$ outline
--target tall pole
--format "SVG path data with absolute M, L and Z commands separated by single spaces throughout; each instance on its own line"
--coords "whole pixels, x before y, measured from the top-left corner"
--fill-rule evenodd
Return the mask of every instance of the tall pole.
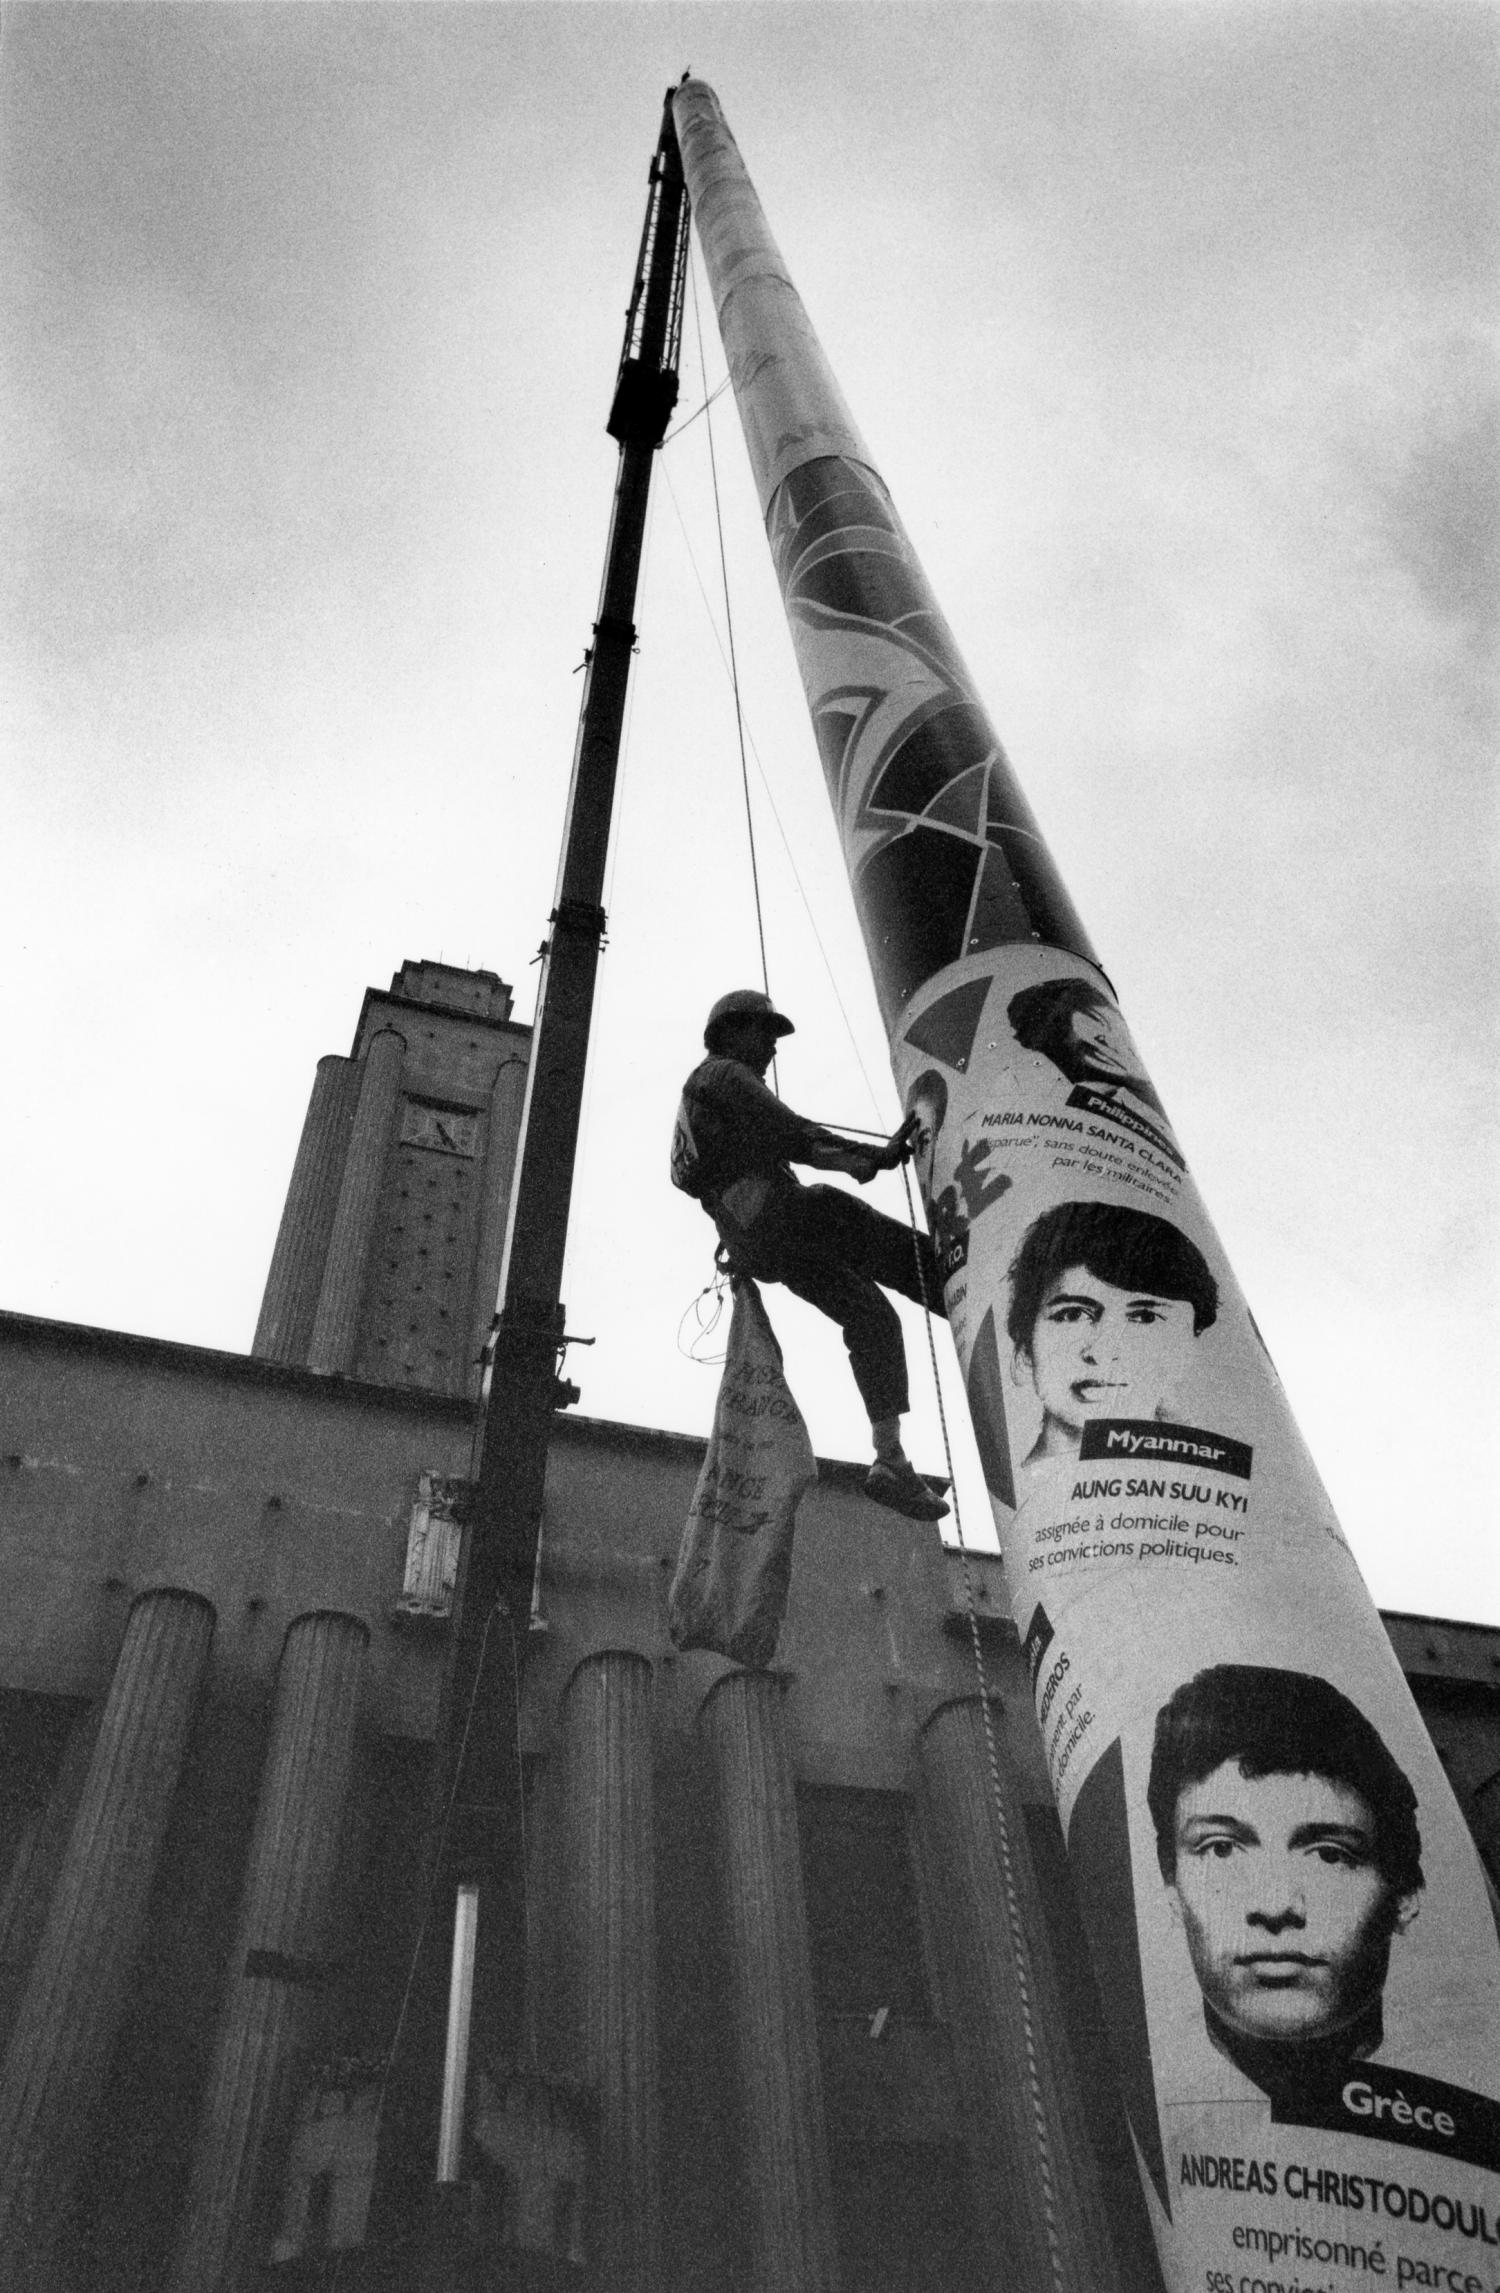
M 455 1598 L 455 1627 L 436 1735 L 432 1795 L 436 1876 L 413 1992 L 387 2091 L 379 2196 L 389 2224 L 416 2172 L 429 2180 L 438 2125 L 442 2015 L 448 1969 L 441 1950 L 454 1931 L 453 1898 L 460 1887 L 487 1893 L 474 1991 L 475 2036 L 501 2042 L 512 2033 L 523 1960 L 515 1909 L 520 1861 L 519 1758 L 511 1666 L 520 1660 L 535 1566 L 552 1416 L 578 1394 L 560 1376 L 565 1332 L 560 1291 L 597 966 L 607 918 L 601 903 L 630 666 L 637 635 L 633 619 L 653 461 L 675 406 L 689 220 L 670 98 L 652 164 L 645 224 L 607 429 L 620 448 L 599 607 L 587 660 L 557 886 L 543 959 L 503 1261 L 494 1356 Z
M 1048 1762 L 1165 2277 L 1175 2293 L 1270 2282 L 1495 2285 L 1500 2265 L 1500 1954 L 1477 1853 L 1127 1027 L 787 273 L 711 89 L 689 81 L 673 97 L 685 171 L 760 499 L 904 1103 L 919 1115 L 923 1190 Z

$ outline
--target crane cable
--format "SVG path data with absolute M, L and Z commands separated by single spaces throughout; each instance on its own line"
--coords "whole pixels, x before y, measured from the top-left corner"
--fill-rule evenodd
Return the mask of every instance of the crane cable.
M 819 925 L 799 869 L 793 847 L 760 756 L 751 725 L 743 723 L 744 740 L 760 780 L 765 801 L 777 830 L 790 874 L 795 885 L 872 1109 L 878 1113 L 878 1096 L 865 1064 Z M 663 461 L 661 472 L 677 521 L 689 562 L 726 674 L 730 663 L 671 478 L 669 464 Z M 672 444 L 687 424 L 672 432 L 666 443 Z
M 928 1293 L 909 1169 L 901 1166 L 919 1286 L 924 1300 L 924 1320 L 961 1568 L 989 1779 L 995 1814 L 995 1836 L 1026 2062 L 1027 2081 L 1050 2274 L 1057 2293 L 1066 2293 L 1056 2182 L 1027 1956 L 1027 1942 L 992 1706 L 999 1698 L 988 1684 L 969 1549 L 964 1534 L 932 1321 L 935 1307 Z M 720 390 L 708 394 L 700 311 L 695 285 L 692 297 L 700 363 L 706 395 L 702 407 L 709 444 L 717 536 L 729 647 L 728 664 L 732 686 L 763 984 L 769 1000 L 770 991 L 753 814 L 751 809 L 742 701 L 735 652 L 726 551 L 713 434 L 712 405 Z M 835 995 L 852 1043 L 854 1034 L 835 984 Z
M 712 414 L 712 397 L 706 398 L 703 409 L 707 434 L 734 707 L 763 988 L 767 999 L 771 1001 L 757 854 L 748 773 L 744 726 L 733 623 Z M 694 283 L 691 297 L 701 370 L 706 384 L 700 302 L 696 290 L 696 272 L 689 272 Z
M 671 484 L 670 467 L 663 453 L 661 471 L 714 639 L 732 686 L 742 775 L 747 751 L 754 759 L 764 794 L 859 1071 L 873 1112 L 879 1113 L 878 1095 L 868 1072 L 789 837 L 750 728 L 745 721 L 733 648 L 726 650 L 676 491 Z M 704 396 L 694 412 L 672 428 L 663 443 L 669 447 L 700 418 L 706 418 L 714 483 L 716 523 L 726 618 L 730 615 L 729 584 L 713 442 L 711 408 L 731 382 L 727 374 L 712 389 L 708 388 L 697 285 L 696 249 L 687 276 L 692 300 Z M 766 981 L 765 944 L 754 824 L 746 785 L 746 812 L 763 980 Z M 779 1087 L 773 1059 L 772 1080 Z

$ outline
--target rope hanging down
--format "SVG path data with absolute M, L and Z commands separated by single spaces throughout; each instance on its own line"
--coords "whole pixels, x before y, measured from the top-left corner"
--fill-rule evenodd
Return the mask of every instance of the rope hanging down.
M 951 1445 L 932 1324 L 933 1302 L 928 1298 L 924 1319 L 961 1570 L 996 1828 L 996 1841 L 1022 2028 L 1028 2090 L 1050 2272 L 1056 2293 L 1067 2293 L 1059 2225 L 1057 2187 L 1042 2084 L 1041 2065 L 1018 1884 L 969 1551 L 963 1534 Z M 762 980 L 768 999 L 770 988 L 754 824 L 750 798 L 744 722 L 736 654 L 711 408 L 718 389 L 701 406 L 707 433 L 735 715 Z M 907 1211 L 923 1294 L 927 1289 L 917 1246 L 918 1228 L 909 1172 L 903 1164 Z M 700 364 L 706 387 L 701 319 L 694 272 L 692 298 Z M 835 981 L 835 995 L 858 1060 L 858 1047 Z
M 711 396 L 704 401 L 705 427 L 707 434 L 735 714 L 763 990 L 770 1001 L 770 990 L 756 845 L 748 776 L 748 767 L 721 506 Z M 694 270 L 690 274 L 700 370 L 706 382 L 700 307 Z
M 987 1670 L 983 1652 L 969 1551 L 965 1540 L 932 1323 L 932 1301 L 924 1317 L 962 1574 L 971 1646 L 977 1681 L 988 1772 L 995 1809 L 997 1845 L 1022 2025 L 1029 2094 L 1051 2274 L 1057 2293 L 1066 2293 L 1058 2220 L 1057 2193 L 1041 2078 L 1040 2059 L 1026 1958 L 1026 1939 L 1019 1898 Z M 917 1240 L 916 1212 L 909 1170 L 904 1164 L 902 1174 L 919 1280 L 925 1296 L 926 1281 Z

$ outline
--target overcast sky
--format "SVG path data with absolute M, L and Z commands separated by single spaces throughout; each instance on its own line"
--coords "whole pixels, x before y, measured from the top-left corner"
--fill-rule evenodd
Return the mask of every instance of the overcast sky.
M 0 1305 L 59 1318 L 247 1350 L 317 1057 L 348 1049 L 363 990 L 418 956 L 497 969 L 530 1015 L 614 474 L 606 415 L 664 89 L 688 67 L 715 84 L 789 264 L 1113 980 L 1376 1596 L 1384 1605 L 1500 1621 L 1494 723 L 1496 11 L 1450 5 L 957 6 L 59 5 L 0 15 L 7 526 L 3 618 L 9 1108 L 0 1144 Z M 678 1320 L 709 1275 L 710 1229 L 665 1183 L 666 1134 L 709 999 L 758 971 L 703 419 L 660 456 L 567 1295 L 587 1413 L 704 1432 L 715 1378 L 678 1352 Z M 775 991 L 799 1022 L 781 1069 L 791 1102 L 820 1117 L 889 1126 L 899 1111 L 730 398 L 713 408 Z M 823 1454 L 860 1456 L 866 1431 L 834 1330 L 773 1291 L 793 1384 Z M 705 396 L 690 310 L 682 414 Z M 942 1466 L 930 1404 L 913 1443 L 923 1466 Z M 969 1534 L 986 1537 L 982 1491 L 964 1463 Z M 723 366 L 705 307 L 708 387 Z

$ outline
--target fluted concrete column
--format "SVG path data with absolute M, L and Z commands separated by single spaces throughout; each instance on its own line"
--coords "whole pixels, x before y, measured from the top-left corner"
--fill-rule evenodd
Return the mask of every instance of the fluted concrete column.
M 212 1606 L 195 1595 L 168 1589 L 141 1594 L 131 1609 L 67 1848 L 0 2074 L 0 2255 L 5 2256 L 6 2287 L 56 2293 L 58 2278 L 50 2251 L 85 2158 L 90 2124 L 109 2064 L 215 1627 Z
M 634 1653 L 607 1650 L 584 1661 L 575 1672 L 564 1697 L 561 1716 L 568 1800 L 569 1879 L 574 1895 L 579 2071 L 599 2096 L 599 2134 L 595 2217 L 599 2248 L 596 2266 L 613 2293 L 658 2293 L 660 2202 L 655 1903 L 650 1663 Z
M 920 1738 L 924 1812 L 934 1867 L 934 1925 L 953 2006 L 952 2035 L 996 2287 L 1007 2293 L 1123 2293 L 1069 2045 L 1021 1799 L 1005 1757 L 1000 1709 L 992 1704 L 1000 1788 L 998 1808 L 981 1703 L 976 1696 L 938 1709 Z
M 9 2039 L 27 1977 L 42 1934 L 81 1799 L 97 1736 L 97 1711 L 76 1713 L 67 1734 L 48 1799 L 19 1835 L 0 1905 L 0 2059 Z
M 369 1630 L 360 1620 L 332 1612 L 300 1617 L 288 1630 L 279 1666 L 270 1734 L 225 2002 L 198 2124 L 191 2184 L 174 2281 L 181 2293 L 219 2293 L 248 2276 L 260 2258 L 258 2201 L 262 2158 L 287 2100 L 284 2089 L 313 1991 L 325 1963 L 344 1820 L 351 1785 Z
M 794 1790 L 778 1680 L 762 1671 L 726 1674 L 707 1697 L 698 1723 L 716 1765 L 746 2191 L 751 2239 L 753 2293 L 833 2293 L 839 2281 L 813 1985 Z
M 308 1366 L 327 1372 L 347 1371 L 352 1361 L 381 1184 L 398 1099 L 406 1045 L 400 1033 L 386 1028 L 372 1038 L 363 1058 L 361 1080 L 326 1257 L 317 1310 L 308 1349 Z
M 364 1070 L 352 1060 L 331 1054 L 319 1061 L 281 1220 L 252 1347 L 255 1357 L 300 1364 L 307 1361 L 333 1221 L 338 1204 L 346 1148 Z

